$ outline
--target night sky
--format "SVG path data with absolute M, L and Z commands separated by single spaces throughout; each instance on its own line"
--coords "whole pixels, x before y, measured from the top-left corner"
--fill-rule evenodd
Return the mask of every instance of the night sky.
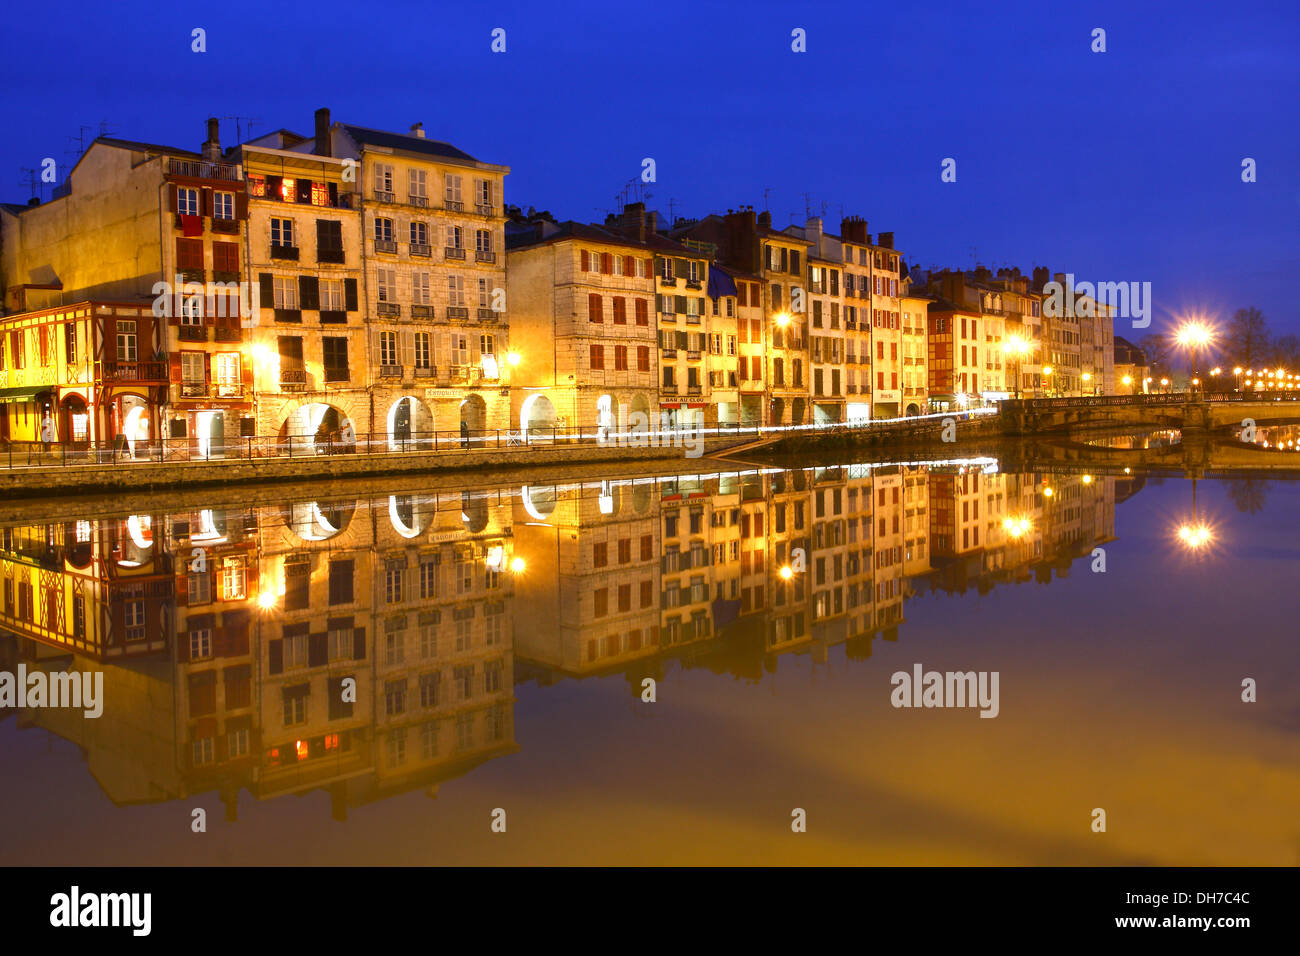
M 601 220 L 649 156 L 657 165 L 649 206 L 695 217 L 745 204 L 770 208 L 777 227 L 821 213 L 835 233 L 842 213 L 863 215 L 873 233 L 891 229 L 908 263 L 958 267 L 1042 264 L 1085 280 L 1153 282 L 1155 332 L 1172 314 L 1203 309 L 1222 323 L 1238 306 L 1258 305 L 1275 332 L 1300 332 L 1288 281 L 1297 271 L 1300 204 L 1300 14 L 1295 3 L 885 4 L 731 3 L 318 3 L 112 4 L 72 0 L 11 23 L 3 41 L 3 200 L 21 202 L 31 194 L 24 171 L 53 156 L 64 173 L 76 156 L 79 126 L 197 150 L 209 115 L 221 116 L 223 146 L 235 142 L 235 116 L 254 119 L 253 136 L 283 127 L 309 135 L 315 108 L 328 105 L 335 120 L 398 131 L 415 123 L 483 160 L 508 164 L 507 202 L 551 210 L 559 219 Z M 940 162 L 957 159 L 957 183 L 940 182 Z M 1257 160 L 1258 182 L 1241 182 L 1242 158 Z M 1105 28 L 1107 53 L 1091 53 L 1091 30 Z M 207 53 L 190 52 L 194 27 L 206 29 Z M 506 53 L 491 53 L 491 30 L 506 29 Z M 790 50 L 794 28 L 806 30 L 807 53 Z M 1116 334 L 1142 335 L 1117 320 Z

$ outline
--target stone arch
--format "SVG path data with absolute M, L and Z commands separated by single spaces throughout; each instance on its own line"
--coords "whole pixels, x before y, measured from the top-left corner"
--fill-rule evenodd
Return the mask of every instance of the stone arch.
M 920 416 L 920 410 L 918 404 L 914 403 L 908 403 L 905 414 L 908 417 Z
M 533 431 L 544 431 L 549 433 L 556 421 L 556 411 L 552 402 L 545 394 L 538 392 L 528 396 L 522 404 L 520 412 L 520 428 L 526 433 Z
M 354 451 L 356 446 L 356 434 L 355 425 L 342 409 L 332 404 L 317 402 L 306 402 L 291 408 L 282 422 L 279 433 L 279 442 L 282 452 L 295 455 L 311 455 L 342 451 Z
M 418 397 L 408 395 L 399 397 L 390 405 L 386 416 L 387 440 L 389 450 L 396 451 L 431 445 L 434 429 L 434 420 L 433 415 L 427 404 Z
M 481 440 L 481 433 L 485 431 L 487 426 L 487 410 L 486 403 L 482 396 L 476 393 L 470 393 L 459 404 L 460 431 L 462 444 L 467 446 L 471 444 L 471 439 L 477 438 Z

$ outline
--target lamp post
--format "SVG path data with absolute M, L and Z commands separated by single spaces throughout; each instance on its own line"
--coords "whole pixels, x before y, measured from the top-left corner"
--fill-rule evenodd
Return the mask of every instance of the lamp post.
M 1091 372 L 1083 372 L 1080 381 L 1080 397 L 1083 396 L 1085 385 L 1086 387 L 1092 378 Z
M 1051 379 L 1054 373 L 1054 368 L 1050 365 L 1042 367 L 1042 374 L 1044 378 Z M 1055 395 L 1055 391 L 1054 387 L 1049 385 L 1048 389 L 1054 397 Z
M 1175 339 L 1178 344 L 1189 349 L 1191 361 L 1191 373 L 1190 378 L 1195 382 L 1197 375 L 1197 349 L 1209 344 L 1213 336 L 1212 330 L 1206 325 L 1199 321 L 1193 320 L 1187 322 L 1178 329 Z
M 1015 371 L 1014 396 L 1018 400 L 1020 396 L 1020 373 L 1023 356 L 1029 352 L 1029 343 L 1018 335 L 1012 335 L 1004 344 L 1004 350 L 1014 362 Z
M 1236 366 L 1233 371 L 1236 379 L 1236 390 L 1240 393 L 1242 385 L 1242 376 L 1243 370 L 1241 366 Z

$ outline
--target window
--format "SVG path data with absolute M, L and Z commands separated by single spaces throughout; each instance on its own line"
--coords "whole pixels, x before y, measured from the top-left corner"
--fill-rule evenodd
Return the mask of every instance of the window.
M 374 239 L 378 242 L 388 243 L 393 241 L 393 220 L 389 218 L 377 217 L 374 221 Z
M 380 354 L 380 366 L 394 366 L 399 364 L 397 354 L 397 333 L 393 331 L 381 331 L 379 336 Z
M 200 215 L 199 194 L 198 188 L 180 187 L 177 191 L 177 208 L 179 213 L 183 215 Z
M 449 204 L 454 204 L 458 208 L 462 201 L 462 176 L 453 174 L 446 174 L 444 181 L 444 200 Z
M 394 191 L 394 184 L 395 180 L 394 171 L 394 167 L 390 164 L 386 164 L 380 163 L 375 165 L 375 189 L 377 193 L 392 194 Z
M 412 301 L 414 305 L 428 306 L 432 304 L 431 285 L 431 277 L 429 273 L 422 272 L 412 274 Z
M 593 370 L 604 370 L 604 352 L 603 345 L 593 344 L 590 347 L 590 368 Z
M 446 245 L 448 249 L 459 251 L 463 249 L 464 233 L 463 227 L 458 225 L 450 225 L 446 227 Z
M 318 283 L 320 311 L 344 311 L 344 289 L 342 280 L 321 278 Z
M 638 371 L 650 371 L 650 351 L 648 346 L 637 346 Z
M 236 273 L 240 272 L 239 261 L 239 244 L 230 242 L 213 242 L 213 267 L 216 272 Z
M 390 303 L 396 301 L 396 273 L 394 269 L 388 268 L 378 268 L 377 273 L 377 295 L 379 303 Z
M 470 360 L 469 355 L 468 336 L 465 334 L 453 333 L 450 338 L 450 342 L 452 353 L 452 363 L 456 365 L 468 365 Z
M 342 235 L 342 222 L 334 220 L 318 220 L 316 221 L 317 233 L 317 257 L 319 262 L 338 263 L 344 262 L 344 253 Z
M 117 360 L 123 362 L 133 362 L 137 360 L 137 341 L 136 322 L 132 320 L 117 320 L 116 325 L 116 338 Z M 25 363 L 25 356 L 19 361 L 15 362 L 14 368 L 22 368 Z M 17 360 L 22 353 L 20 349 L 15 356 Z
M 484 206 L 493 206 L 493 183 L 488 180 L 480 180 L 476 180 L 476 204 Z
M 246 575 L 245 558 L 241 556 L 231 556 L 223 559 L 220 571 L 219 585 L 220 599 L 224 601 L 243 600 L 247 599 L 246 586 Z
M 433 561 L 423 561 L 419 568 L 419 593 L 421 599 L 436 598 L 439 594 L 439 565 Z
M 289 276 L 273 276 L 273 305 L 275 309 L 295 310 L 299 308 L 299 300 L 298 295 L 299 287 L 295 277 Z
M 302 687 L 286 688 L 283 693 L 283 720 L 286 727 L 307 723 L 307 709 L 308 691 Z
M 465 301 L 464 280 L 462 276 L 449 275 L 448 279 L 449 297 L 449 306 L 454 307 L 461 308 L 465 307 Z
M 334 560 L 330 562 L 329 573 L 329 604 L 333 605 L 353 603 L 354 598 L 353 588 L 354 576 L 354 562 L 350 559 L 345 560 Z
M 294 246 L 293 221 L 289 219 L 272 217 L 271 222 L 271 245 L 275 247 L 290 247 Z
M 322 337 L 322 344 L 323 362 L 326 382 L 346 382 L 349 378 L 348 353 L 348 339 L 341 337 Z
M 428 246 L 428 227 L 427 223 L 420 221 L 412 221 L 409 226 L 409 240 L 412 245 L 424 246 Z
M 615 370 L 623 371 L 628 369 L 628 347 L 624 345 L 615 345 Z
M 212 654 L 212 632 L 210 628 L 203 628 L 190 631 L 190 659 L 195 661 L 210 658 Z
M 181 352 L 181 362 L 182 382 L 183 386 L 201 389 L 206 385 L 206 356 L 204 352 L 185 351 Z M 187 394 L 201 394 L 201 392 L 192 392 L 187 388 L 183 388 L 183 392 Z
M 415 368 L 430 368 L 432 363 L 431 358 L 431 334 L 427 332 L 416 332 L 414 336 L 414 343 L 415 349 L 414 362 Z
M 213 219 L 234 220 L 234 208 L 235 202 L 234 193 L 218 191 L 213 194 Z
M 598 293 L 589 293 L 589 321 L 593 323 L 603 323 L 603 299 Z
M 481 230 L 476 230 L 476 252 L 483 254 L 490 254 L 492 251 L 492 234 L 490 230 Z
M 409 169 L 409 197 L 415 205 L 427 205 L 427 174 L 425 170 Z
M 480 355 L 492 357 L 495 356 L 495 336 L 492 334 L 484 334 L 480 336 Z

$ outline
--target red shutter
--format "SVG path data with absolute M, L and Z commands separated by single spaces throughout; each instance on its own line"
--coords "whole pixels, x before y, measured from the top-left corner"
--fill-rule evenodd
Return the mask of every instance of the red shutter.
M 589 253 L 585 250 L 581 250 L 580 255 L 580 271 L 586 273 L 589 269 Z
M 169 211 L 175 214 L 178 210 L 178 193 L 176 184 L 169 184 L 168 191 Z
M 238 220 L 243 220 L 247 219 L 248 203 L 248 196 L 246 192 L 241 191 L 236 194 L 235 201 L 235 215 Z
M 181 356 L 179 352 L 171 352 L 169 355 L 169 363 L 170 381 L 176 383 L 180 382 L 182 378 L 181 361 Z
M 241 379 L 244 386 L 250 388 L 254 385 L 254 370 L 252 364 L 245 360 L 241 355 Z
M 612 254 L 608 253 L 601 253 L 601 270 L 603 274 L 612 274 L 613 269 L 612 262 Z

